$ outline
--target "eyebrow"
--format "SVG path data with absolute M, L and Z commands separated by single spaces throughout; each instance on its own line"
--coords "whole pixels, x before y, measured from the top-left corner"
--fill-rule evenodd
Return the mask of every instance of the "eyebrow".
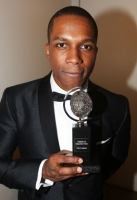
M 86 38 L 81 40 L 82 42 L 86 42 L 95 43 L 96 42 L 94 38 L 93 39 L 89 38 Z M 55 37 L 54 40 L 54 41 L 58 40 L 56 41 L 67 41 L 68 39 L 64 37 Z
M 67 41 L 67 38 L 61 37 L 56 37 L 55 36 L 54 41 L 56 40 L 63 41 Z
M 90 38 L 86 38 L 81 41 L 86 42 L 96 43 L 95 42 L 95 40 Z

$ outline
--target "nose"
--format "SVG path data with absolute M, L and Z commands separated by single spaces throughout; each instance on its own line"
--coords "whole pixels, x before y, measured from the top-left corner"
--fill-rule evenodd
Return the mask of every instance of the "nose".
M 72 48 L 68 50 L 67 55 L 66 61 L 67 63 L 71 63 L 75 65 L 82 64 L 83 62 L 83 60 L 79 49 L 75 48 Z

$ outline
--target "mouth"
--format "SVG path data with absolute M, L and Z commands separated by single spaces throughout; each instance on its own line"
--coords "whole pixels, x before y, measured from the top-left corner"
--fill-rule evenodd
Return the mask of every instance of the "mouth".
M 63 72 L 65 75 L 73 78 L 78 78 L 82 77 L 84 72 Z

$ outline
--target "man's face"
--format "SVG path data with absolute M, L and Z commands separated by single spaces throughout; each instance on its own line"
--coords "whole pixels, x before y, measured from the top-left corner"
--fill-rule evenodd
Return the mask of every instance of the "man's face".
M 57 84 L 63 89 L 67 91 L 74 87 L 83 85 L 86 81 L 90 75 L 93 69 L 96 57 L 97 52 L 96 41 L 95 35 L 93 27 L 87 18 L 79 16 L 73 15 L 65 15 L 57 17 L 54 21 L 53 28 L 50 37 L 50 44 L 46 44 L 46 54 L 48 58 L 53 72 L 53 76 Z

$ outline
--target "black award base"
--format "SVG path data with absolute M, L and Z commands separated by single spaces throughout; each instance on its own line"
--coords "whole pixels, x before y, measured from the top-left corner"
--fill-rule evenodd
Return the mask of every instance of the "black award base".
M 73 155 L 76 156 L 81 157 L 83 159 L 83 163 L 80 165 L 78 166 L 82 167 L 82 172 L 89 173 L 99 173 L 100 171 L 100 167 L 98 158 L 96 154 L 95 153 L 93 146 L 91 135 L 91 131 L 90 127 L 86 127 L 84 126 L 82 127 L 74 127 L 73 130 L 73 136 L 72 134 L 73 140 Z

